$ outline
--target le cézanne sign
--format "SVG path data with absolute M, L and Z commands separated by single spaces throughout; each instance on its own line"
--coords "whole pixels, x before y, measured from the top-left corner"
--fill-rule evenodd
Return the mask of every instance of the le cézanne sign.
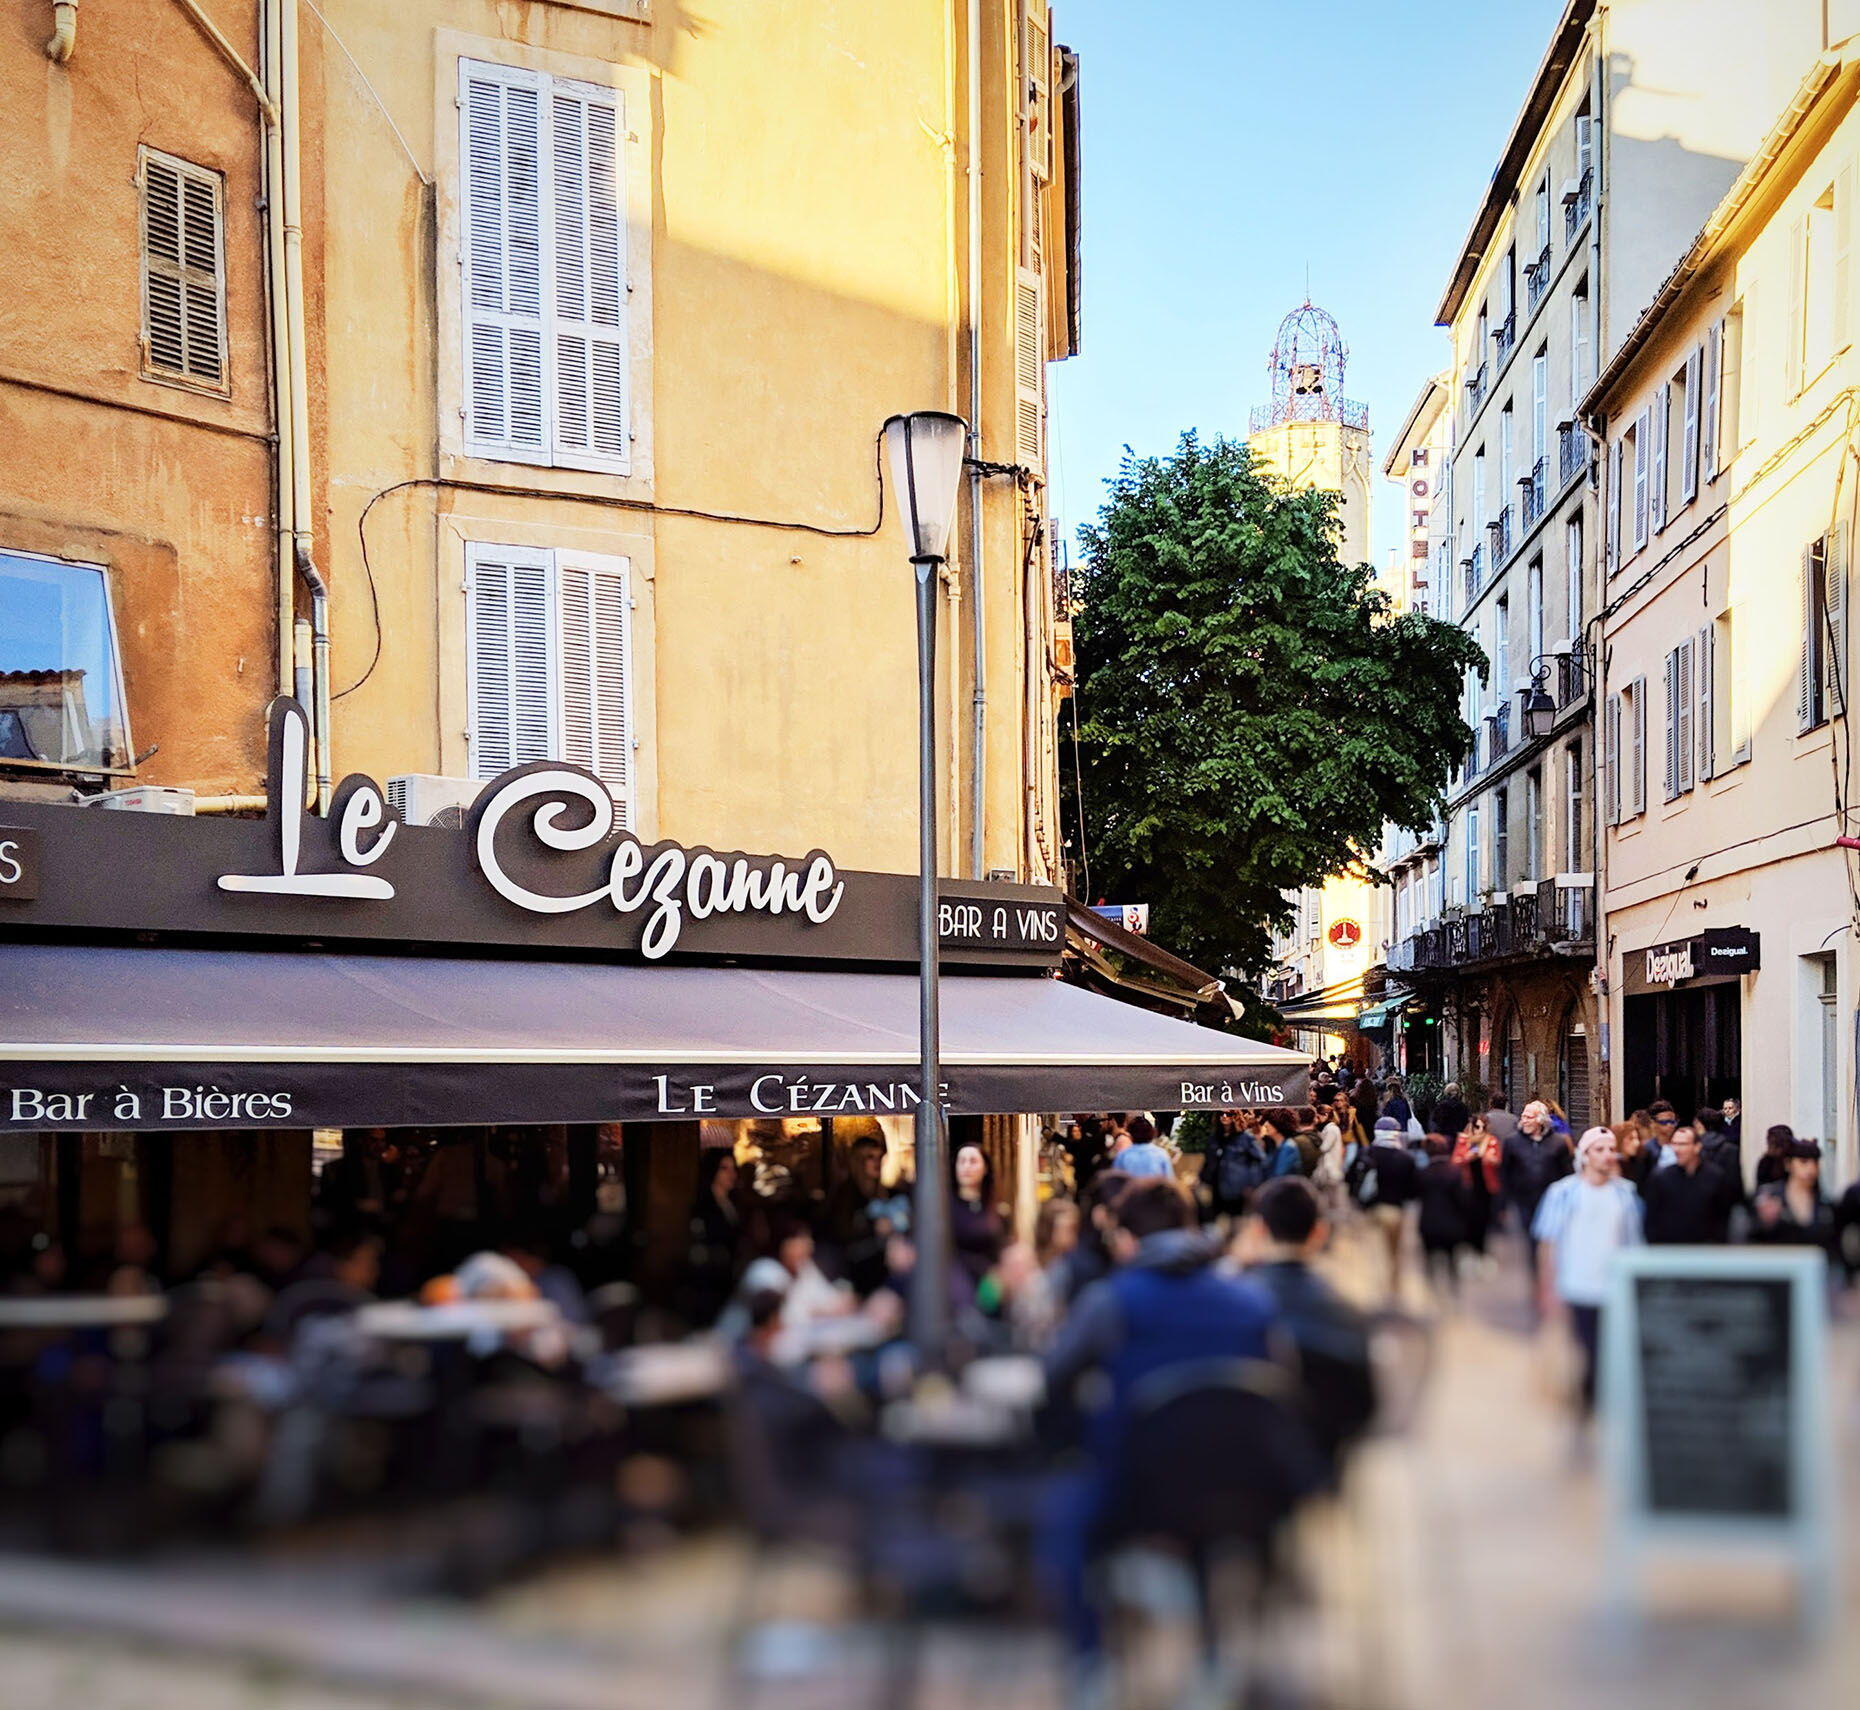
M 6 924 L 58 929 L 163 932 L 467 947 L 498 945 L 539 955 L 584 951 L 660 961 L 668 956 L 905 964 L 915 958 L 915 877 L 844 871 L 821 849 L 794 859 L 641 841 L 618 825 L 614 799 L 601 781 L 578 767 L 546 761 L 519 766 L 485 783 L 463 830 L 401 825 L 372 778 L 351 775 L 335 791 L 327 819 L 305 812 L 308 721 L 299 702 L 274 701 L 270 716 L 268 813 L 263 821 L 132 814 L 25 803 L 7 805 L 8 818 L 31 822 L 0 829 L 0 904 Z M 945 956 L 954 965 L 1051 967 L 1063 952 L 1063 897 L 1049 886 L 940 882 L 939 924 Z

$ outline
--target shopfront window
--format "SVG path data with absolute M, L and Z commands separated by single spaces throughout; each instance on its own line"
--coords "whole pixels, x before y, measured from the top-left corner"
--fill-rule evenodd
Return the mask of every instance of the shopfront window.
M 0 761 L 91 771 L 124 769 L 130 764 L 129 738 L 121 684 L 121 668 L 106 576 L 102 568 L 0 551 Z

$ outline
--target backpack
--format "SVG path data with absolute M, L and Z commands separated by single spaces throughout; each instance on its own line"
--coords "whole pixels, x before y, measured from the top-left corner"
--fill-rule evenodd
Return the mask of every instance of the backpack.
M 1346 1172 L 1346 1186 L 1355 1204 L 1366 1209 L 1377 1203 L 1379 1196 L 1378 1174 L 1368 1146 L 1361 1146 Z
M 1300 1132 L 1293 1137 L 1299 1156 L 1299 1173 L 1307 1178 L 1311 1178 L 1315 1173 L 1320 1157 L 1319 1149 L 1315 1136 L 1309 1132 Z
M 1270 1169 L 1270 1161 L 1257 1141 L 1247 1134 L 1236 1134 L 1220 1149 L 1216 1161 L 1214 1186 L 1218 1200 L 1224 1206 L 1235 1206 L 1245 1203 L 1266 1178 Z

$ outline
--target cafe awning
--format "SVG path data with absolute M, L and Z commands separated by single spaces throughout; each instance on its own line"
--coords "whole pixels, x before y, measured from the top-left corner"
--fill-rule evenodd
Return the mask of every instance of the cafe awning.
M 911 974 L 350 954 L 310 951 L 18 944 L 0 946 L 0 1130 L 54 1130 L 439 1126 L 912 1112 L 916 1105 L 917 983 Z M 1303 1055 L 1174 1019 L 1044 977 L 955 975 L 941 981 L 944 1082 L 955 1113 L 1193 1108 L 1303 1101 L 1309 1062 Z

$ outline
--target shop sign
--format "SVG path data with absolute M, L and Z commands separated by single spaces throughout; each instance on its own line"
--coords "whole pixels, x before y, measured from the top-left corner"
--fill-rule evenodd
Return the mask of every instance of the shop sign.
M 1760 935 L 1744 928 L 1712 928 L 1699 935 L 1627 953 L 1624 960 L 1625 990 L 1630 994 L 1669 990 L 1695 981 L 1740 976 L 1760 969 Z
M 563 763 L 533 761 L 486 782 L 463 830 L 400 824 L 374 780 L 355 774 L 336 788 L 327 818 L 307 812 L 308 720 L 299 702 L 283 697 L 270 710 L 268 814 L 263 821 L 155 816 L 21 802 L 9 816 L 34 823 L 0 831 L 0 900 L 24 904 L 8 924 L 87 931 L 187 932 L 232 936 L 456 946 L 496 945 L 542 955 L 579 951 L 663 959 L 675 955 L 903 964 L 916 959 L 916 877 L 845 871 L 821 848 L 795 858 L 641 840 L 620 826 L 612 794 L 595 775 Z M 952 964 L 1052 967 L 1064 952 L 1064 898 L 1051 886 L 941 881 L 939 935 Z
M 1327 933 L 1328 942 L 1335 948 L 1352 948 L 1359 944 L 1363 935 L 1362 925 L 1353 918 L 1343 917 L 1332 922 Z

